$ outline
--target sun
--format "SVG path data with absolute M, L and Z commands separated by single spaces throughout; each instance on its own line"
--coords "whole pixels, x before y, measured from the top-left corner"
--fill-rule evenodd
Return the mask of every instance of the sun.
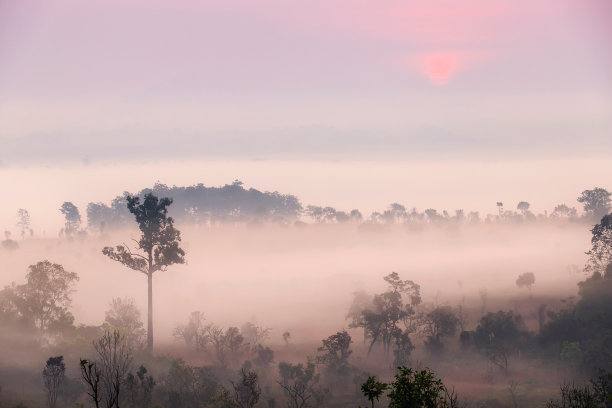
M 420 68 L 425 75 L 434 85 L 443 86 L 447 84 L 459 67 L 457 55 L 450 52 L 442 52 L 438 53 L 435 53 L 423 55 L 420 59 Z

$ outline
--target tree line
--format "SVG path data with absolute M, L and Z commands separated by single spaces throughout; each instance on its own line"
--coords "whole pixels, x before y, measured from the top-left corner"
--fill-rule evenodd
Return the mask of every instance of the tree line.
M 420 228 L 427 225 L 456 225 L 490 223 L 509 223 L 514 224 L 553 221 L 576 221 L 597 222 L 612 209 L 611 193 L 599 187 L 583 191 L 576 200 L 583 205 L 583 213 L 563 203 L 555 206 L 553 210 L 538 214 L 533 213 L 529 202 L 521 201 L 513 208 L 509 208 L 502 202 L 496 202 L 497 213 L 482 215 L 478 212 L 459 209 L 451 213 L 430 208 L 420 211 L 415 208 L 409 208 L 399 203 L 391 203 L 386 210 L 372 212 L 367 218 L 357 209 L 344 211 L 328 206 L 308 205 L 304 207 L 296 196 L 274 192 L 262 192 L 253 188 L 246 189 L 239 180 L 221 187 L 207 187 L 202 184 L 186 187 L 169 186 L 157 183 L 150 189 L 144 189 L 135 194 L 125 193 L 114 198 L 109 205 L 100 202 L 88 204 L 86 210 L 86 227 L 78 207 L 68 200 L 59 209 L 64 219 L 64 225 L 58 235 L 65 237 L 77 237 L 92 233 L 101 233 L 130 225 L 131 215 L 127 207 L 127 196 L 144 198 L 149 192 L 158 197 L 173 197 L 174 206 L 170 210 L 170 215 L 184 225 L 211 226 L 224 223 L 243 224 L 250 225 L 268 223 L 301 226 L 309 222 L 315 224 L 355 224 L 367 228 L 389 225 L 405 225 L 412 228 Z M 30 213 L 25 208 L 17 211 L 17 226 L 21 239 L 34 236 Z M 15 249 L 19 245 L 11 236 L 11 230 L 5 230 L 5 238 L 1 245 L 6 249 Z

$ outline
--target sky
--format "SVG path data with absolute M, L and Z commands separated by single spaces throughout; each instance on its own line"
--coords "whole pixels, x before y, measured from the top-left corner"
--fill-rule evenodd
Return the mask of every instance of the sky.
M 612 168 L 612 99 L 612 3 L 605 0 L 443 0 L 415 1 L 311 0 L 307 2 L 226 0 L 0 0 L 0 171 L 6 195 L 14 195 L 25 188 L 11 180 L 28 180 L 29 196 L 44 187 L 63 192 L 62 180 L 44 177 L 49 168 L 81 172 L 88 178 L 95 171 L 129 167 L 119 182 L 108 183 L 106 202 L 136 182 L 151 186 L 156 181 L 192 182 L 193 174 L 170 178 L 168 169 L 180 162 L 203 163 L 201 182 L 229 183 L 235 178 L 274 190 L 286 185 L 270 186 L 272 178 L 252 177 L 253 161 L 269 161 L 272 168 L 296 182 L 288 193 L 310 192 L 313 185 L 325 186 L 326 175 L 308 177 L 307 163 L 348 163 L 358 169 L 349 183 L 356 185 L 372 166 L 423 165 L 413 172 L 425 175 L 432 163 L 440 164 L 432 183 L 450 172 L 470 175 L 469 165 L 481 165 L 492 181 L 495 163 L 509 163 L 512 188 L 521 191 L 521 182 L 533 180 L 534 192 L 551 186 L 550 171 L 533 171 L 555 161 L 561 179 L 578 177 L 581 183 L 557 184 L 551 196 L 575 199 L 577 184 L 589 188 Z M 218 182 L 211 167 L 216 163 L 239 163 L 228 180 Z M 340 205 L 343 191 L 324 198 L 330 187 L 323 187 L 307 200 Z M 427 195 L 428 189 L 417 189 L 407 176 L 399 181 L 402 187 Z M 73 199 L 86 202 L 84 187 L 90 179 L 82 179 Z M 449 207 L 461 204 L 461 190 L 447 198 Z M 5 211 L 12 213 L 20 203 L 10 199 Z M 482 196 L 481 208 L 496 199 Z M 365 196 L 363 206 L 380 206 Z M 53 203 L 69 199 L 56 193 Z M 344 194 L 357 197 L 357 186 Z M 385 184 L 386 192 L 399 185 Z M 378 185 L 374 180 L 361 189 Z M 133 176 L 144 171 L 149 177 Z M 442 191 L 444 183 L 432 187 Z
M 612 7 L 606 0 L 518 1 L 495 0 L 396 1 L 316 0 L 300 3 L 276 0 L 253 1 L 123 0 L 1 0 L 0 5 L 0 136 L 8 147 L 1 155 L 2 162 L 48 160 L 120 155 L 146 157 L 197 155 L 250 156 L 254 154 L 274 157 L 291 156 L 361 155 L 375 146 L 382 157 L 399 149 L 436 150 L 435 144 L 486 145 L 487 150 L 509 149 L 519 153 L 545 139 L 555 153 L 566 153 L 576 145 L 600 142 L 609 154 L 612 119 Z M 262 140 L 263 148 L 241 147 L 239 141 Z

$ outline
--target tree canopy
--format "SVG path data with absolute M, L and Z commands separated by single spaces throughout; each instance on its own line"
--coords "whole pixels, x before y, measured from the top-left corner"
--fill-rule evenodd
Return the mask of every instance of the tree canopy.
M 1 296 L 4 300 L 3 304 L 5 313 L 12 313 L 13 317 L 37 328 L 42 333 L 59 331 L 72 325 L 74 318 L 69 309 L 71 305 L 71 289 L 74 283 L 79 280 L 78 274 L 66 271 L 63 266 L 45 260 L 29 266 L 25 284 L 8 286 L 4 289 Z
M 143 273 L 148 277 L 148 315 L 147 338 L 147 347 L 150 351 L 153 346 L 152 299 L 152 277 L 155 272 L 166 270 L 169 265 L 184 263 L 185 252 L 180 246 L 181 237 L 179 230 L 175 228 L 173 218 L 167 216 L 168 208 L 173 202 L 171 198 L 159 198 L 151 193 L 146 194 L 142 203 L 139 197 L 127 196 L 127 209 L 134 215 L 142 235 L 137 242 L 137 250 L 133 251 L 125 244 L 114 247 L 106 247 L 102 250 L 103 254 L 133 270 Z
M 252 222 L 267 221 L 284 222 L 297 220 L 302 210 L 302 206 L 297 197 L 276 192 L 263 192 L 253 188 L 246 189 L 239 180 L 221 187 L 207 187 L 202 184 L 187 187 L 167 186 L 163 184 L 156 184 L 150 189 L 144 189 L 133 196 L 144 198 L 148 194 L 159 196 L 173 197 L 174 204 L 171 213 L 174 219 L 197 224 L 213 224 L 219 222 Z M 101 229 L 125 226 L 129 223 L 130 213 L 126 210 L 127 198 L 130 194 L 126 194 L 116 197 L 109 206 L 103 203 L 89 203 L 87 209 L 88 225 L 92 228 Z

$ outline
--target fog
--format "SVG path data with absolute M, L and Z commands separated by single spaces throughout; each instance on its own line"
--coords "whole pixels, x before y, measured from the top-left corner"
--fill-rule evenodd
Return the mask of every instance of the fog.
M 0 408 L 276 408 L 415 407 L 414 399 L 430 398 L 423 406 L 442 408 L 608 408 L 612 399 L 612 96 L 612 2 L 601 0 L 540 0 L 519 3 L 508 0 L 391 0 L 386 2 L 249 0 L 0 0 L 0 331 Z M 567 402 L 578 397 L 591 401 L 588 406 Z
M 577 289 L 588 276 L 584 271 L 595 219 L 588 212 L 559 213 L 553 208 L 507 205 L 495 201 L 496 214 L 476 214 L 467 206 L 464 213 L 422 212 L 389 205 L 376 208 L 385 197 L 375 197 L 376 188 L 392 190 L 401 197 L 407 193 L 389 188 L 388 181 L 414 179 L 418 165 L 395 167 L 408 172 L 408 177 L 393 171 L 384 186 L 373 187 L 368 200 L 360 201 L 355 180 L 345 183 L 354 201 L 345 203 L 345 209 L 370 206 L 383 212 L 364 213 L 363 219 L 344 218 L 333 207 L 329 216 L 318 218 L 316 207 L 306 207 L 294 213 L 283 207 L 291 196 L 249 189 L 238 182 L 219 188 L 191 187 L 191 191 L 159 184 L 149 191 L 132 187 L 133 194 L 178 194 L 170 209 L 182 239 L 185 261 L 156 272 L 153 278 L 153 314 L 155 342 L 152 355 L 139 348 L 134 363 L 146 365 L 159 383 L 154 400 L 168 403 L 175 378 L 171 367 L 181 358 L 191 367 L 212 367 L 221 387 L 230 387 L 243 358 L 255 358 L 249 344 L 231 353 L 228 361 L 219 360 L 210 341 L 194 350 L 176 331 L 187 324 L 193 311 L 201 311 L 205 324 L 226 331 L 249 322 L 267 331 L 263 339 L 274 359 L 256 370 L 269 398 L 283 400 L 282 390 L 277 389 L 277 364 L 318 361 L 316 370 L 324 377 L 320 386 L 335 390 L 322 406 L 338 407 L 360 402 L 361 394 L 347 391 L 345 381 L 363 382 L 365 373 L 374 373 L 387 380 L 394 374 L 387 354 L 349 315 L 358 296 L 391 293 L 386 279 L 392 272 L 420 286 L 420 298 L 411 326 L 405 326 L 414 347 L 407 362 L 414 367 L 430 367 L 469 404 L 487 401 L 485 406 L 511 407 L 510 395 L 533 407 L 555 397 L 559 385 L 568 380 L 584 381 L 591 369 L 572 370 L 560 352 L 537 345 L 569 307 L 582 300 Z M 15 228 L 0 249 L 3 318 L 7 328 L 2 341 L 10 345 L 23 338 L 13 355 L 7 355 L 0 377 L 9 401 L 25 400 L 34 407 L 43 394 L 34 374 L 46 354 L 65 355 L 73 393 L 61 399 L 86 402 L 75 359 L 93 355 L 91 342 L 108 329 L 113 299 L 132 299 L 142 322 L 147 322 L 147 276 L 110 259 L 101 250 L 121 244 L 135 250 L 141 234 L 118 189 L 103 198 L 106 204 L 117 194 L 112 208 L 98 203 L 109 212 L 93 213 L 87 205 L 118 183 L 112 174 L 101 178 L 99 196 L 85 194 L 70 183 L 52 194 L 71 190 L 80 199 L 82 226 L 70 233 L 69 219 L 44 201 L 33 214 L 32 231 L 22 237 Z M 56 263 L 80 276 L 70 291 L 73 334 L 34 334 L 28 326 L 11 326 L 15 308 L 10 293 L 23 284 L 29 268 L 44 259 Z M 475 336 L 487 320 L 503 313 L 517 316 L 533 348 L 507 354 L 506 368 L 499 372 L 493 358 L 466 344 L 464 336 Z M 320 342 L 332 334 L 345 332 L 352 338 L 351 374 L 339 374 L 320 361 Z M 445 339 L 443 355 L 428 347 L 427 315 L 447 307 L 461 317 L 461 341 L 456 333 Z M 305 180 L 322 179 L 326 169 L 368 172 L 356 164 L 325 163 L 300 180 L 295 172 L 306 167 L 288 166 L 294 173 L 283 175 L 295 182 L 295 192 Z M 269 175 L 271 162 L 245 164 L 244 168 L 228 166 L 221 174 L 234 169 L 259 169 L 247 175 L 255 179 Z M 327 189 L 311 185 L 310 195 L 325 207 Z M 532 193 L 540 203 L 553 203 L 562 198 L 559 190 L 549 196 Z M 518 276 L 532 272 L 536 282 L 525 287 L 518 284 Z M 515 382 L 523 387 L 516 395 L 507 393 Z M 522 189 L 505 185 L 504 196 Z M 393 165 L 371 167 L 378 172 L 389 171 Z M 491 174 L 479 176 L 481 182 L 493 183 Z M 429 197 L 435 201 L 452 194 L 452 188 L 444 194 Z M 126 186 L 140 179 L 132 174 L 126 177 Z M 73 181 L 99 168 L 86 168 Z M 183 171 L 197 166 L 191 163 L 175 167 Z M 546 182 L 546 172 L 539 172 L 539 183 Z M 19 377 L 7 376 L 9 370 L 19 370 Z M 420 182 L 414 182 L 415 190 L 428 188 Z M 494 195 L 496 191 L 485 191 L 477 197 Z M 50 169 L 52 179 L 63 170 Z M 454 174 L 447 182 L 468 176 Z M 48 228 L 45 233 L 38 233 L 41 224 Z M 117 176 L 128 167 L 115 168 Z M 503 163 L 496 168 L 511 172 Z M 143 170 L 145 163 L 131 168 Z M 451 201 L 444 209 L 460 203 Z
M 478 303 L 478 291 L 486 287 L 490 298 L 500 298 L 498 307 L 511 307 L 526 294 L 515 286 L 516 276 L 527 271 L 535 271 L 537 280 L 533 293 L 559 298 L 576 294 L 576 283 L 584 277 L 570 267 L 583 264 L 589 232 L 583 224 L 574 225 L 538 227 L 476 227 L 463 230 L 406 231 L 401 228 L 389 231 L 361 231 L 353 226 L 314 226 L 301 229 L 268 226 L 254 229 L 231 227 L 208 229 L 185 229 L 183 233 L 187 264 L 170 267 L 170 271 L 157 273 L 154 279 L 154 305 L 158 340 L 171 341 L 172 329 L 186 319 L 190 312 L 200 309 L 209 320 L 225 326 L 237 326 L 249 320 L 274 329 L 273 334 L 279 343 L 284 330 L 296 331 L 296 338 L 314 342 L 326 333 L 348 326 L 346 315 L 354 292 L 361 290 L 376 294 L 384 289 L 382 277 L 393 271 L 420 284 L 425 302 L 457 305 L 464 296 L 469 303 Z M 28 265 L 44 258 L 61 264 L 81 277 L 74 295 L 74 312 L 77 323 L 100 324 L 113 297 L 134 297 L 144 313 L 146 309 L 146 276 L 108 260 L 101 252 L 103 246 L 125 243 L 138 236 L 136 231 L 124 231 L 105 238 L 92 237 L 80 242 L 64 242 L 54 239 L 28 240 L 17 253 L 2 252 L 3 285 L 22 280 Z
M 513 308 L 524 299 L 525 289 L 516 288 L 515 281 L 519 274 L 529 271 L 536 273 L 535 295 L 557 299 L 576 295 L 576 283 L 585 277 L 578 268 L 584 264 L 589 232 L 584 224 L 533 226 L 483 226 L 412 231 L 401 227 L 371 231 L 359 229 L 355 226 L 317 225 L 300 228 L 266 226 L 254 228 L 223 226 L 215 228 L 182 228 L 187 264 L 171 266 L 168 271 L 156 273 L 154 279 L 154 301 L 156 336 L 161 342 L 172 342 L 172 329 L 186 320 L 190 312 L 200 309 L 208 320 L 226 326 L 238 326 L 248 320 L 272 328 L 271 340 L 280 343 L 282 333 L 288 329 L 301 341 L 319 341 L 326 333 L 348 327 L 346 316 L 355 291 L 378 293 L 386 287 L 382 277 L 393 271 L 420 284 L 425 303 L 458 305 L 463 299 L 475 309 L 480 307 L 479 290 L 487 289 L 492 309 Z M 78 273 L 81 279 L 75 287 L 73 310 L 77 324 L 99 325 L 113 297 L 134 297 L 142 311 L 146 311 L 146 276 L 109 260 L 101 252 L 102 247 L 130 242 L 132 238 L 138 238 L 138 230 L 116 231 L 112 236 L 90 237 L 83 240 L 34 239 L 24 242 L 17 252 L 1 251 L 2 285 L 22 281 L 28 265 L 42 259 L 48 259 Z

